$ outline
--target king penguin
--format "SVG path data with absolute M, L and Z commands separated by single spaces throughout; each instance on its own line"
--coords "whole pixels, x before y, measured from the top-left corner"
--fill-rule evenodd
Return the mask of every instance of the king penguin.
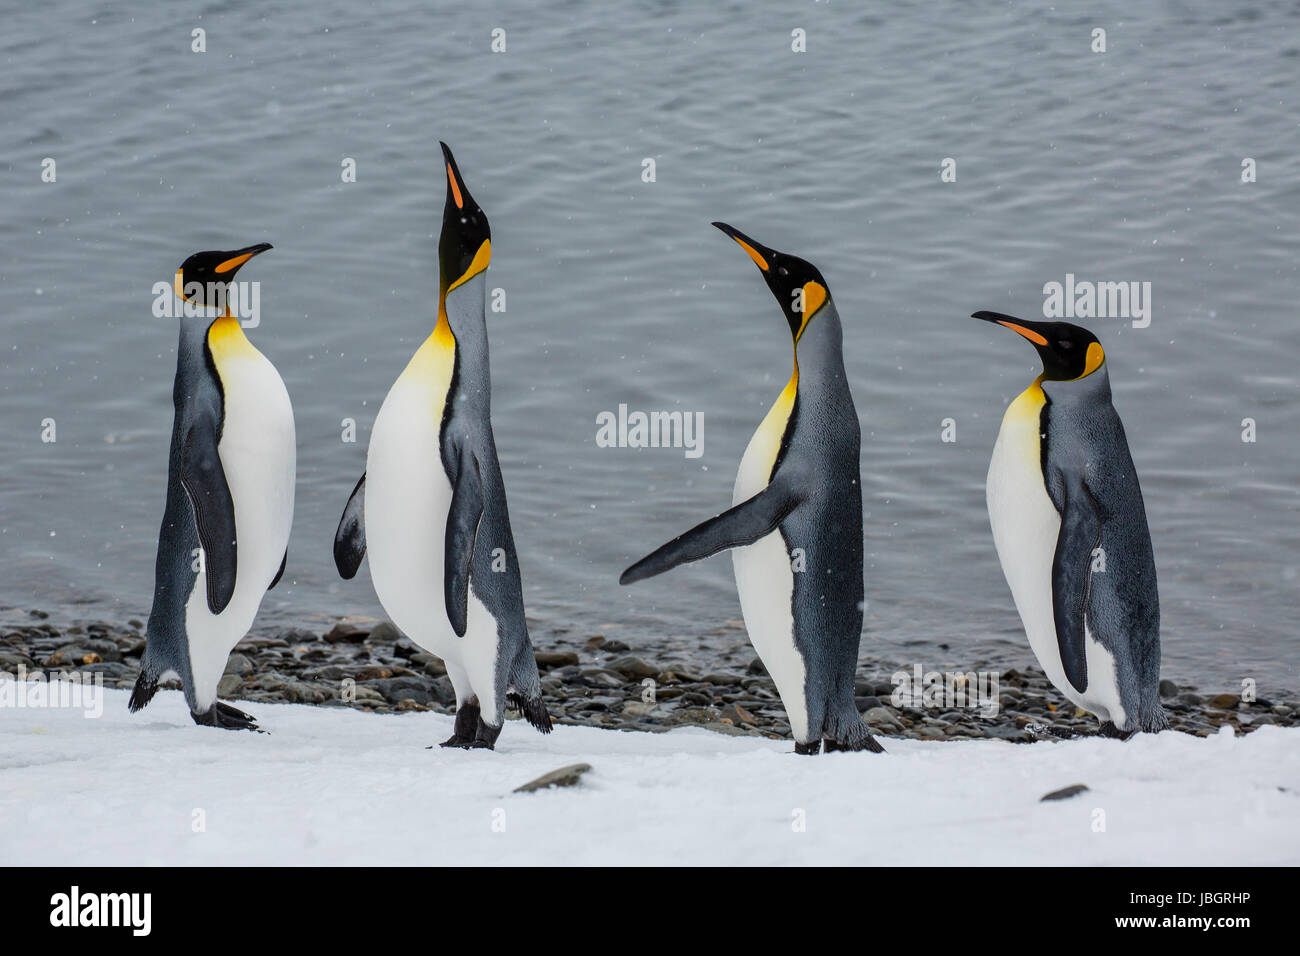
M 466 187 L 449 147 L 442 143 L 447 188 L 439 247 L 440 279 L 436 325 L 391 388 L 374 422 L 365 471 L 348 501 L 336 533 L 333 555 L 342 578 L 352 579 L 367 552 L 375 591 L 391 619 L 416 643 L 443 660 L 457 697 L 454 733 L 441 746 L 493 749 L 502 728 L 507 700 L 542 734 L 552 731 L 526 623 L 519 569 L 490 417 L 490 375 L 485 313 L 485 274 L 492 253 L 488 220 Z
M 1042 374 L 1008 406 L 997 438 L 987 478 L 987 503 L 997 553 L 1032 649 L 1051 681 L 1070 701 L 1100 718 L 1103 735 L 1127 736 L 1138 731 L 1157 732 L 1168 725 L 1158 692 L 1160 660 L 1159 603 L 1152 545 L 1141 491 L 1122 422 L 1113 406 L 1105 352 L 1092 332 L 1069 323 L 1028 321 L 983 310 L 972 317 L 1008 327 L 1034 345 L 1042 361 Z
M 155 694 L 159 680 L 180 678 L 195 723 L 227 729 L 257 729 L 254 718 L 216 699 L 217 688 L 230 652 L 251 626 L 266 591 L 275 586 L 284 571 L 293 512 L 296 453 L 294 417 L 288 393 L 275 367 L 247 338 L 238 320 L 226 306 L 229 286 L 244 263 L 273 247 L 264 243 L 237 250 L 199 252 L 184 261 L 174 279 L 175 293 L 202 314 L 181 316 L 173 397 L 175 412 L 170 451 L 167 493 L 156 558 L 155 589 L 140 674 L 128 704 L 132 712 L 142 709 Z
M 626 569 L 619 582 L 627 585 L 730 548 L 747 634 L 780 693 L 800 755 L 837 750 L 883 751 L 856 711 L 854 689 L 864 609 L 862 502 L 859 465 L 861 431 L 843 364 L 841 321 L 825 280 L 810 262 L 765 247 L 725 223 L 713 223 L 751 257 L 785 315 L 793 341 L 793 373 L 747 446 L 735 482 L 732 508 L 696 526 Z

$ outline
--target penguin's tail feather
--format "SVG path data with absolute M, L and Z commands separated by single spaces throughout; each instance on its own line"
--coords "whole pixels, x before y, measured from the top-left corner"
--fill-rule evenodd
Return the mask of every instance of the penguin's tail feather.
M 128 703 L 129 711 L 134 713 L 144 708 L 152 699 L 158 688 L 158 680 L 146 669 L 142 667 L 140 674 L 134 687 Z
M 512 663 L 506 697 L 507 701 L 521 712 L 525 720 L 541 733 L 548 734 L 552 731 L 552 723 L 544 701 L 535 654 L 531 645 L 525 638 Z
M 885 753 L 884 748 L 871 733 L 867 725 L 853 709 L 851 716 L 835 717 L 827 717 L 824 734 L 827 751 L 839 750 L 848 751 L 866 751 L 874 753 Z
M 526 697 L 521 694 L 512 692 L 507 695 L 508 702 L 522 713 L 524 719 L 540 732 L 548 735 L 553 729 L 551 720 L 543 699 L 540 695 L 530 697 Z

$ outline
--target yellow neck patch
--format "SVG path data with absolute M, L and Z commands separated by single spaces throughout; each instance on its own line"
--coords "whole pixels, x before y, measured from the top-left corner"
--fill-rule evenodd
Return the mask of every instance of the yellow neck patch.
M 246 336 L 237 318 L 228 313 L 213 321 L 208 330 L 207 337 L 208 346 L 218 367 L 231 360 L 251 357 L 259 354 Z

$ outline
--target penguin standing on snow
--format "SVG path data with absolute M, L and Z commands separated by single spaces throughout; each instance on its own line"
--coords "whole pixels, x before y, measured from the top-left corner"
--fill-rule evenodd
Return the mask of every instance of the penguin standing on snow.
M 1055 686 L 1076 705 L 1099 716 L 1103 734 L 1127 736 L 1138 731 L 1156 732 L 1168 726 L 1158 693 L 1160 659 L 1159 604 L 1152 546 L 1141 491 L 1121 420 L 1113 406 L 1104 350 L 1091 331 L 1063 322 L 1033 322 L 983 310 L 972 317 L 1008 327 L 1036 346 L 1044 371 L 1006 410 L 987 477 L 987 501 L 997 553 L 1034 653 Z
M 782 309 L 794 341 L 794 366 L 790 380 L 752 438 L 744 454 L 735 485 L 732 508 L 686 532 L 628 568 L 619 583 L 629 584 L 732 548 L 735 576 L 749 638 L 774 681 L 787 711 L 799 754 L 818 754 L 825 740 L 826 750 L 883 750 L 856 711 L 854 688 L 864 608 L 862 505 L 859 467 L 860 426 L 848 386 L 842 356 L 842 327 L 825 281 L 813 264 L 765 247 L 724 223 L 713 223 L 750 255 Z
M 178 297 L 221 314 L 215 316 L 181 316 L 173 399 L 175 408 L 165 509 L 158 545 L 154 595 L 141 671 L 128 705 L 133 713 L 146 706 L 155 693 L 160 679 L 180 678 L 195 723 L 228 729 L 257 729 L 254 718 L 216 699 L 217 686 L 231 651 L 249 629 L 266 591 L 276 585 L 284 571 L 293 512 L 296 450 L 293 412 L 285 386 L 273 364 L 249 342 L 237 318 L 225 306 L 229 284 L 246 261 L 272 248 L 265 243 L 233 251 L 196 253 L 182 264 L 173 282 Z
M 444 661 L 458 701 L 454 732 L 441 746 L 492 749 L 502 728 L 508 699 L 539 732 L 550 733 L 551 725 L 526 624 L 520 576 L 490 417 L 490 382 L 485 313 L 485 274 L 492 252 L 487 218 L 468 191 L 449 148 L 442 143 L 447 189 L 439 248 L 440 282 L 436 325 L 387 394 L 373 426 L 365 471 L 345 508 L 334 542 L 335 563 L 343 579 L 352 579 L 368 551 L 374 590 L 393 621 L 415 642 Z

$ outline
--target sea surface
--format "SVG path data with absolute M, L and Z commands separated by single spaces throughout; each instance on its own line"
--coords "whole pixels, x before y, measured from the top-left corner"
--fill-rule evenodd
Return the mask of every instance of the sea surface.
M 6 622 L 39 607 L 55 620 L 144 618 L 165 491 L 177 319 L 153 317 L 153 291 L 191 252 L 273 242 L 239 277 L 261 283 L 261 322 L 248 336 L 279 367 L 295 406 L 298 441 L 297 507 L 285 581 L 268 595 L 256 628 L 315 627 L 341 614 L 382 616 L 365 570 L 349 583 L 336 577 L 330 553 L 336 522 L 363 465 L 369 431 L 386 391 L 434 323 L 443 185 L 438 140 L 448 141 L 494 232 L 489 287 L 505 290 L 506 311 L 490 314 L 495 427 L 536 645 L 603 634 L 648 655 L 674 649 L 707 656 L 744 639 L 729 558 L 723 555 L 628 589 L 616 584 L 621 568 L 728 503 L 745 443 L 791 373 L 789 331 L 752 263 L 709 222 L 718 218 L 821 267 L 844 319 L 846 364 L 863 429 L 867 607 L 863 655 L 928 667 L 1031 658 L 993 548 L 982 487 L 1003 408 L 1038 373 L 1034 350 L 1011 333 L 967 317 L 980 308 L 1042 318 L 1046 282 L 1150 282 L 1150 325 L 1113 317 L 1084 320 L 1102 339 L 1146 499 L 1160 579 L 1166 675 L 1203 686 L 1297 687 L 1300 445 L 1300 9 L 1294 2 L 1094 4 L 1086 12 L 1042 3 L 619 3 L 39 3 L 7 9 L 0 44 L 0 598 Z M 596 417 L 619 408 L 704 413 L 703 451 L 598 447 Z M 192 52 L 194 29 L 205 30 L 206 53 Z M 44 159 L 55 159 L 55 182 L 42 182 Z

